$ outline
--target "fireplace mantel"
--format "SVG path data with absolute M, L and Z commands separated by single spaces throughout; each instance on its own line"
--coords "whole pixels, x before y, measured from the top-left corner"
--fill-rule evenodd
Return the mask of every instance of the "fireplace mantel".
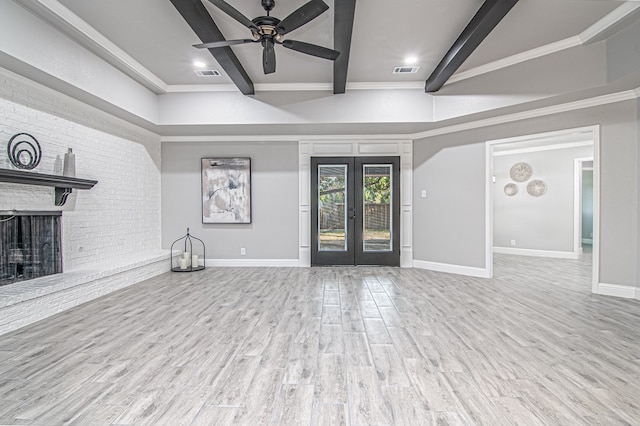
M 0 169 L 0 182 L 23 184 L 55 187 L 55 205 L 60 206 L 64 205 L 69 194 L 71 194 L 73 189 L 91 189 L 98 181 L 65 176 L 53 175 L 32 172 L 19 170 Z

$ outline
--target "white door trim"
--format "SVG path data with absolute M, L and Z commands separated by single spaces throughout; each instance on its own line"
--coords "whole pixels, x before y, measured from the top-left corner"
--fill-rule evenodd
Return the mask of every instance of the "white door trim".
M 493 179 L 493 155 L 494 147 L 499 144 L 529 141 L 535 139 L 545 139 L 575 133 L 590 132 L 593 143 L 593 152 L 594 192 L 593 197 L 594 203 L 593 222 L 593 262 L 592 293 L 598 293 L 599 274 L 600 230 L 600 125 L 582 127 L 502 139 L 486 141 L 486 191 L 485 195 L 486 217 L 486 245 L 485 249 L 486 255 L 487 269 L 493 277 L 493 206 L 494 202 Z M 576 202 L 579 206 L 581 194 L 575 195 L 580 189 L 579 185 L 574 185 L 574 254 L 580 246 L 580 242 L 575 243 L 581 239 L 575 228 L 581 225 L 575 221 L 576 214 Z M 574 167 L 574 174 L 577 173 Z
M 401 199 L 400 224 L 400 261 L 401 267 L 411 267 L 413 262 L 412 245 L 412 210 L 413 140 L 337 140 L 331 139 L 329 140 L 309 140 L 299 141 L 299 254 L 298 261 L 300 267 L 307 267 L 311 265 L 311 228 L 311 202 L 310 197 L 311 175 L 310 165 L 312 156 L 354 156 L 400 156 L 400 195 Z

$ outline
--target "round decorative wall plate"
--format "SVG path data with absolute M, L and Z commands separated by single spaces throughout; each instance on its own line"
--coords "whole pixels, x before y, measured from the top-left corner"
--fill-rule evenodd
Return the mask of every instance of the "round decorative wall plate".
M 531 178 L 533 171 L 531 166 L 527 163 L 523 162 L 519 162 L 512 166 L 510 170 L 510 175 L 511 179 L 517 182 L 523 182 Z
M 529 195 L 536 197 L 540 197 L 546 193 L 547 187 L 546 183 L 540 180 L 533 180 L 527 184 L 527 191 Z
M 504 193 L 508 196 L 512 196 L 516 195 L 519 191 L 519 189 L 517 185 L 513 183 L 509 183 L 505 185 L 504 189 Z

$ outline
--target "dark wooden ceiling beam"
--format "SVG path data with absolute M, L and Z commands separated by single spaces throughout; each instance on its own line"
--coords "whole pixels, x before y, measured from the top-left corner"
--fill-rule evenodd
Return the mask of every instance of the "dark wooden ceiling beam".
M 202 42 L 224 41 L 225 39 L 221 32 L 200 0 L 170 0 L 174 6 L 193 30 Z M 253 83 L 236 56 L 230 47 L 210 49 L 208 50 L 224 70 L 241 92 L 245 95 L 252 95 L 255 93 Z
M 497 25 L 519 0 L 486 0 L 461 34 L 426 81 L 425 88 L 425 92 L 435 92 L 439 90 Z
M 346 90 L 346 85 L 349 59 L 353 26 L 355 13 L 356 0 L 336 0 L 334 3 L 334 49 L 341 53 L 333 65 L 334 94 L 344 94 Z

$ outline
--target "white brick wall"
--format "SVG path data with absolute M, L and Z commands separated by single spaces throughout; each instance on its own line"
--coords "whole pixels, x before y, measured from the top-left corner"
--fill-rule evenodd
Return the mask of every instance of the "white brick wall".
M 36 96 L 34 89 L 28 87 L 18 91 L 0 92 L 0 96 L 9 97 L 0 101 L 0 168 L 13 168 L 6 154 L 6 144 L 15 133 L 24 132 L 31 134 L 39 141 L 43 153 L 41 162 L 34 172 L 61 174 L 63 155 L 70 146 L 76 155 L 76 176 L 95 180 L 99 183 L 92 190 L 75 190 L 62 208 L 54 206 L 53 188 L 0 183 L 0 210 L 63 210 L 63 258 L 65 271 L 94 267 L 99 263 L 110 264 L 123 258 L 134 257 L 141 253 L 160 250 L 160 144 L 158 136 L 140 129 L 135 136 L 141 142 L 129 140 L 55 115 L 61 101 L 49 93 L 50 103 L 46 104 L 47 95 L 38 97 L 37 109 L 18 103 Z M 71 100 L 63 111 L 75 119 L 93 124 L 105 122 L 107 114 L 97 110 L 72 104 Z M 127 134 L 126 126 L 113 117 L 109 128 L 120 134 Z M 38 110 L 50 108 L 49 112 Z M 70 114 L 71 107 L 76 111 Z M 11 97 L 18 97 L 17 102 Z
M 0 183 L 0 210 L 63 210 L 63 274 L 0 287 L 0 334 L 37 321 L 108 293 L 170 270 L 168 253 L 161 251 L 160 141 L 158 136 L 106 113 L 22 78 L 0 68 L 0 168 L 13 168 L 6 154 L 6 144 L 15 133 L 26 132 L 36 137 L 42 148 L 42 161 L 33 172 L 61 174 L 64 154 L 70 146 L 76 155 L 76 176 L 95 180 L 99 183 L 92 190 L 74 190 L 63 207 L 54 206 L 53 188 Z

